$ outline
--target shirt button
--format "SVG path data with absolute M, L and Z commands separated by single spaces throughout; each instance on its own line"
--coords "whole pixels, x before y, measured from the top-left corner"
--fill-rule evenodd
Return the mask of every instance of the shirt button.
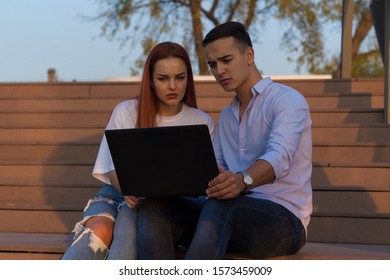
M 241 152 L 244 152 L 245 150 L 244 146 L 243 148 L 242 146 L 240 149 Z

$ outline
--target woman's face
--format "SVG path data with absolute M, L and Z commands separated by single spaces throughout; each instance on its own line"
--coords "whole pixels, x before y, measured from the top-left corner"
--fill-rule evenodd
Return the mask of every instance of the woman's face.
M 169 58 L 162 59 L 156 62 L 154 66 L 154 71 L 152 77 L 152 85 L 160 102 L 159 103 L 159 114 L 163 116 L 173 116 L 180 112 L 182 104 L 181 102 L 185 94 L 187 85 L 187 71 L 185 63 L 182 59 L 175 57 L 167 57 Z

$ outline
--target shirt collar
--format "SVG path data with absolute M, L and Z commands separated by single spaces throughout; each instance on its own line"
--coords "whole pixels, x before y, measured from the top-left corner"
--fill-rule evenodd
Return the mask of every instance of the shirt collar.
M 255 97 L 260 94 L 273 82 L 271 78 L 269 76 L 258 81 L 251 89 L 252 95 Z M 238 106 L 239 102 L 239 100 L 237 96 L 235 96 L 233 100 L 233 106 Z
M 252 90 L 252 94 L 260 94 L 273 82 L 271 78 L 269 77 L 265 77 L 267 78 L 264 78 L 259 81 L 253 86 L 251 90 Z

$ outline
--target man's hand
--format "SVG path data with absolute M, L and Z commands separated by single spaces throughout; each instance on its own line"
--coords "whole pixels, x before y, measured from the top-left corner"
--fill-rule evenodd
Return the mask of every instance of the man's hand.
M 226 199 L 230 199 L 238 196 L 243 190 L 244 186 L 241 174 L 235 174 L 230 171 L 226 171 L 219 167 L 219 175 L 209 182 L 207 191 L 206 192 L 209 198 Z

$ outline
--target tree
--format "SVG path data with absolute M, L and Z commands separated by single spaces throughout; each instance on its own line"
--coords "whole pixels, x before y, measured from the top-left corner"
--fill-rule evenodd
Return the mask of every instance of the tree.
M 338 61 L 336 57 L 328 58 L 324 53 L 322 26 L 327 23 L 340 24 L 341 12 L 341 0 L 319 1 L 321 0 L 227 0 L 223 1 L 215 0 L 197 0 L 193 1 L 185 0 L 165 0 L 161 1 L 149 0 L 98 0 L 101 11 L 94 19 L 102 22 L 102 36 L 111 39 L 120 39 L 125 46 L 131 41 L 131 46 L 142 44 L 144 57 L 158 41 L 181 38 L 181 43 L 186 47 L 198 69 L 198 74 L 208 74 L 208 69 L 202 44 L 204 30 L 208 30 L 214 26 L 227 21 L 233 20 L 242 22 L 250 33 L 255 42 L 261 37 L 262 27 L 273 16 L 291 27 L 285 32 L 281 44 L 290 55 L 289 59 L 296 62 L 298 74 L 303 66 L 311 73 L 321 73 L 325 71 L 337 73 Z M 357 24 L 353 43 L 355 64 L 361 65 L 370 61 L 372 67 L 377 68 L 374 57 L 378 54 L 377 47 L 363 53 L 359 50 L 372 26 L 372 22 L 369 16 L 368 1 L 360 0 L 355 4 L 355 8 L 358 24 Z M 137 60 L 135 65 L 132 69 L 132 74 L 136 74 L 143 65 L 143 58 Z
M 280 2 L 276 16 L 280 19 L 292 23 L 292 28 L 286 32 L 281 43 L 288 51 L 291 55 L 297 54 L 297 58 L 293 59 L 297 62 L 297 72 L 304 64 L 310 73 L 320 74 L 323 73 L 332 73 L 334 77 L 340 77 L 340 54 L 336 54 L 329 58 L 324 54 L 323 43 L 323 35 L 320 28 L 326 23 L 334 24 L 341 31 L 342 1 L 338 0 L 318 1 L 289 1 L 285 0 Z M 378 45 L 373 28 L 373 24 L 369 8 L 370 0 L 359 0 L 354 2 L 354 21 L 355 29 L 353 33 L 352 44 L 352 76 L 383 76 L 383 66 Z M 294 32 L 294 28 L 298 28 L 299 32 Z

